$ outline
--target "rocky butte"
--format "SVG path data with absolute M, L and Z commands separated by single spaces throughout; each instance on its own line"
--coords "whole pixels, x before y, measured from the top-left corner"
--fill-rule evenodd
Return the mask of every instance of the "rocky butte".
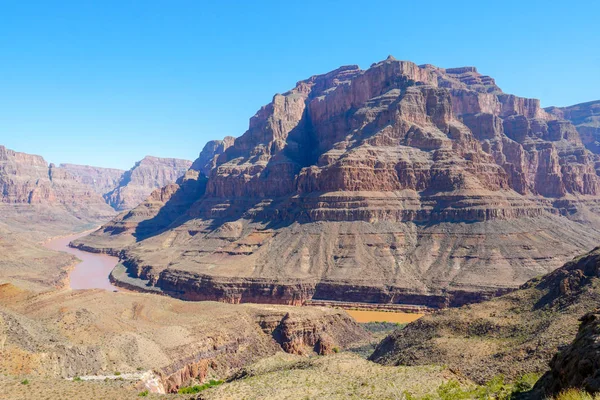
M 390 57 L 366 70 L 350 65 L 298 82 L 292 90 L 276 96 L 250 119 L 249 129 L 218 155 L 211 169 L 201 160 L 176 183 L 156 191 L 139 206 L 74 244 L 91 251 L 120 252 L 130 276 L 173 296 L 190 300 L 300 304 L 312 299 L 424 305 L 434 307 L 458 306 L 507 292 L 531 278 L 553 270 L 575 255 L 591 249 L 600 239 L 598 149 L 588 145 L 566 115 L 541 109 L 539 100 L 503 93 L 492 78 L 481 74 L 473 67 L 444 69 L 429 65 L 418 65 Z

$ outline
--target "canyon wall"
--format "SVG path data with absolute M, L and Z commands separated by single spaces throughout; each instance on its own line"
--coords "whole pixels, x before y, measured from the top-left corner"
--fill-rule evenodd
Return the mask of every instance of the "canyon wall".
M 364 70 L 356 66 L 346 66 L 299 82 L 289 91 L 275 96 L 250 119 L 249 129 L 218 155 L 205 179 L 188 172 L 187 185 L 169 186 L 75 245 L 121 252 L 132 277 L 139 277 L 175 296 L 192 300 L 251 301 L 297 304 L 313 299 L 398 303 L 443 307 L 478 301 L 510 290 L 534 276 L 549 272 L 577 254 L 590 249 L 600 240 L 600 178 L 595 167 L 600 164 L 599 155 L 587 149 L 573 123 L 541 107 L 539 101 L 503 93 L 492 78 L 481 74 L 473 67 L 444 69 L 429 65 L 418 65 L 391 57 Z

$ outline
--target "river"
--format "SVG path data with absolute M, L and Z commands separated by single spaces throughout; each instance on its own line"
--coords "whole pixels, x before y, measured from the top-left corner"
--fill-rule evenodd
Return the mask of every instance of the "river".
M 353 310 L 346 310 L 347 313 L 355 319 L 358 323 L 379 322 L 404 323 L 409 323 L 421 318 L 424 314 L 414 313 L 399 312 L 377 311 Z
M 117 264 L 119 260 L 117 257 L 101 254 L 86 252 L 69 247 L 69 243 L 74 240 L 89 234 L 92 231 L 87 231 L 80 233 L 53 239 L 44 244 L 45 247 L 53 250 L 65 252 L 76 256 L 80 261 L 69 274 L 69 284 L 71 289 L 93 289 L 97 288 L 114 291 L 119 289 L 112 285 L 109 279 L 110 273 Z M 361 323 L 368 322 L 384 322 L 409 323 L 419 318 L 424 314 L 397 312 L 367 311 L 356 310 L 346 310 L 356 321 Z
M 92 231 L 87 231 L 63 237 L 56 238 L 49 241 L 44 244 L 45 247 L 53 250 L 65 252 L 76 256 L 80 261 L 69 274 L 69 285 L 71 289 L 93 289 L 97 288 L 114 291 L 119 289 L 112 285 L 109 279 L 110 273 L 119 261 L 117 257 L 101 254 L 91 253 L 72 248 L 67 245 L 74 240 L 89 234 Z

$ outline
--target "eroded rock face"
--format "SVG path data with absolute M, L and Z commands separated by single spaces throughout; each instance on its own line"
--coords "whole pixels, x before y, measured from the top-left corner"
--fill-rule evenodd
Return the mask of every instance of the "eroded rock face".
M 153 190 L 175 182 L 186 173 L 192 164 L 190 161 L 170 158 L 162 158 L 147 156 L 136 164 L 132 169 L 124 173 L 117 187 L 103 196 L 107 202 L 115 209 L 119 211 L 130 209 L 136 206 L 149 196 Z
M 298 82 L 292 90 L 278 95 L 251 118 L 249 129 L 218 157 L 204 188 L 187 197 L 185 209 L 166 229 L 159 209 L 147 213 L 143 208 L 119 221 L 124 236 L 136 239 L 141 224 L 144 241 L 124 248 L 109 225 L 80 244 L 123 249 L 131 272 L 186 300 L 254 301 L 296 304 L 311 298 L 338 300 L 422 304 L 440 307 L 467 303 L 505 292 L 532 277 L 550 271 L 575 254 L 593 247 L 600 238 L 600 179 L 595 168 L 599 157 L 586 149 L 574 125 L 540 108 L 539 101 L 503 93 L 492 78 L 480 74 L 472 67 L 445 69 L 388 58 L 365 71 L 350 65 Z M 168 200 L 161 208 L 172 210 Z
M 118 186 L 122 176 L 126 171 L 118 169 L 96 167 L 84 165 L 70 164 L 62 163 L 59 167 L 66 170 L 80 182 L 93 188 L 99 194 L 103 195 Z
M 595 154 L 600 154 L 600 101 L 594 101 L 561 108 L 555 107 L 550 107 L 545 110 L 561 119 L 569 120 L 577 129 L 582 141 L 586 148 Z
M 226 151 L 230 147 L 233 145 L 235 138 L 227 135 L 223 140 L 212 140 L 208 142 L 200 153 L 198 158 L 194 162 L 191 167 L 191 169 L 198 171 L 206 176 L 210 175 L 210 172 L 216 165 L 218 157 Z
M 40 156 L 12 151 L 0 145 L 0 202 L 16 206 L 6 208 L 5 212 L 9 212 L 13 207 L 15 212 L 23 212 L 17 210 L 17 205 L 28 205 L 50 207 L 62 212 L 67 212 L 73 217 L 87 221 L 94 221 L 105 220 L 114 215 L 114 211 L 106 205 L 101 196 L 89 186 L 82 183 L 66 169 L 48 163 Z

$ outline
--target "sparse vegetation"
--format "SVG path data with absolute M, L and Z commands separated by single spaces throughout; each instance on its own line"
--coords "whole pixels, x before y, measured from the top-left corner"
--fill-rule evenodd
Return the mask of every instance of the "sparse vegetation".
M 21 381 L 21 384 L 24 385 L 28 385 L 30 383 L 28 379 L 25 379 Z
M 81 377 L 77 376 L 76 375 L 73 379 L 73 381 L 78 382 L 82 381 Z
M 179 394 L 194 394 L 215 386 L 221 385 L 224 382 L 220 380 L 213 380 L 211 379 L 210 381 L 201 385 L 197 385 L 185 387 L 180 388 L 178 391 Z
M 487 400 L 491 399 L 500 400 L 509 400 L 513 399 L 519 394 L 531 390 L 536 381 L 539 379 L 539 375 L 533 374 L 526 374 L 512 384 L 505 382 L 504 376 L 500 375 L 496 376 L 484 385 L 464 388 L 458 381 L 452 380 L 444 383 L 439 386 L 436 392 L 440 400 L 464 400 L 470 399 Z M 423 397 L 417 397 L 405 391 L 404 395 L 407 400 L 428 400 L 432 399 L 431 395 L 427 395 Z M 576 400 L 581 398 L 558 398 L 555 400 Z M 590 396 L 589 400 L 594 400 Z
M 362 323 L 361 326 L 366 330 L 372 333 L 390 332 L 394 330 L 403 328 L 408 324 L 404 323 L 382 322 L 369 322 L 367 323 Z
M 592 395 L 582 390 L 576 389 L 569 389 L 562 392 L 557 396 L 556 396 L 554 400 L 600 400 L 600 395 L 596 394 L 597 395 Z
M 114 373 L 115 376 L 120 376 L 121 374 L 121 372 L 117 371 L 115 372 Z
M 138 397 L 147 397 L 149 393 L 148 389 L 143 391 L 138 394 Z

